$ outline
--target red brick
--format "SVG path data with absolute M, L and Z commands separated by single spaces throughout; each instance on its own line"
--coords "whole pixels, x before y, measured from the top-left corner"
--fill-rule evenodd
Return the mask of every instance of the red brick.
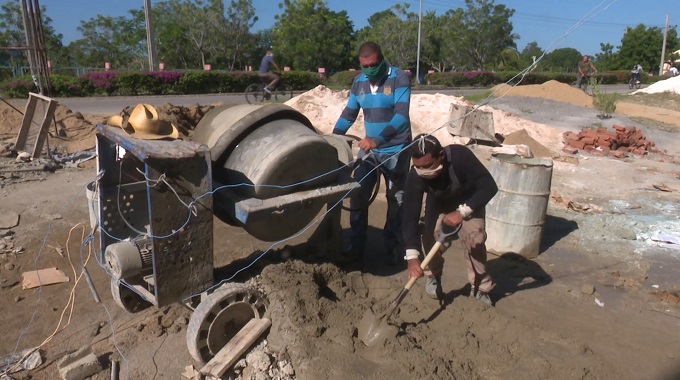
M 583 149 L 584 150 L 588 152 L 591 152 L 595 150 L 595 147 L 592 145 L 585 145 Z
M 624 132 L 627 134 L 634 134 L 637 129 L 633 126 L 628 126 L 624 128 Z
M 622 131 L 626 128 L 625 127 L 617 125 L 612 125 L 612 129 L 613 128 L 618 131 Z
M 645 140 L 637 140 L 635 144 L 637 147 L 641 147 L 645 146 Z
M 583 141 L 577 140 L 573 140 L 569 141 L 569 146 L 579 149 L 584 149 L 585 144 Z
M 607 147 L 608 149 L 611 145 L 611 143 L 609 141 L 605 140 L 598 140 L 595 145 L 602 147 Z
M 596 131 L 601 134 L 604 133 L 608 132 L 607 131 L 607 129 L 603 127 L 598 127 Z
M 602 146 L 600 147 L 602 152 L 602 153 L 606 155 L 610 152 L 610 148 L 607 146 Z
M 647 152 L 645 150 L 641 149 L 633 149 L 632 152 L 634 154 L 639 155 L 643 155 Z
M 625 152 L 629 152 L 629 148 L 624 146 L 620 146 L 616 149 L 619 151 Z
M 578 149 L 573 147 L 567 146 L 566 146 L 562 148 L 562 151 L 569 154 L 576 154 L 578 151 Z
M 608 155 L 614 157 L 618 158 L 622 158 L 625 156 L 624 152 L 620 151 L 616 151 L 612 150 L 608 152 Z
M 595 138 L 590 137 L 586 137 L 580 140 L 586 145 L 594 145 L 595 141 Z

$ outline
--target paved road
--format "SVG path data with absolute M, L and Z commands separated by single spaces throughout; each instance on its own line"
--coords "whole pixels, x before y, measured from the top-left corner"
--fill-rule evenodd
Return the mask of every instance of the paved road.
M 186 106 L 196 104 L 206 105 L 217 102 L 240 104 L 247 103 L 243 94 L 211 94 L 209 95 L 153 96 L 129 96 L 121 97 L 117 96 L 107 97 L 67 98 L 56 98 L 59 102 L 74 111 L 89 114 L 115 114 L 119 112 L 127 106 L 133 106 L 139 103 L 148 103 L 154 105 L 169 103 Z M 460 96 L 466 95 L 484 90 L 484 88 L 453 88 L 455 89 L 435 90 L 414 90 L 414 93 L 442 93 L 447 95 Z M 626 85 L 604 85 L 604 90 L 610 92 L 626 93 L 630 91 Z M 12 102 L 21 108 L 26 105 L 20 101 Z

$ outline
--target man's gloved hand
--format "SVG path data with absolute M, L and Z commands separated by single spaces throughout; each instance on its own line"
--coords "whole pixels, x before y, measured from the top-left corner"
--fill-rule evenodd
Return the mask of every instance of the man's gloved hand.
M 459 211 L 455 211 L 448 214 L 440 214 L 437 220 L 434 231 L 434 236 L 435 240 L 438 240 L 441 231 L 444 224 L 450 228 L 457 226 L 463 222 L 463 217 Z M 454 238 L 454 236 L 450 236 L 448 241 Z

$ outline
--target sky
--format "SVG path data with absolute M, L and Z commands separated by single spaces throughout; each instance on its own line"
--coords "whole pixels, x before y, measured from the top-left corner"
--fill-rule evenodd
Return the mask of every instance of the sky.
M 495 4 L 503 4 L 516 11 L 511 19 L 515 31 L 520 37 L 516 42 L 518 50 L 522 50 L 529 42 L 536 41 L 541 49 L 550 51 L 559 48 L 574 48 L 583 54 L 594 55 L 600 52 L 600 43 L 609 43 L 616 47 L 620 45 L 620 41 L 627 26 L 645 25 L 663 27 L 667 14 L 670 18 L 669 25 L 680 25 L 680 0 L 674 0 L 567 0 L 496 0 Z M 93 18 L 98 14 L 113 16 L 127 15 L 127 10 L 143 7 L 144 0 L 40 0 L 40 4 L 47 8 L 47 15 L 52 19 L 55 30 L 63 35 L 65 44 L 80 38 L 77 28 L 82 20 Z M 356 30 L 366 26 L 368 17 L 404 1 L 368 0 L 326 0 L 328 7 L 334 11 L 346 10 Z M 252 0 L 258 19 L 253 31 L 272 27 L 275 21 L 275 16 L 283 11 L 278 6 L 279 0 Z M 417 13 L 421 2 L 423 14 L 431 10 L 440 15 L 449 9 L 465 8 L 465 0 L 410 0 L 410 10 Z M 591 18 L 581 25 L 576 25 L 584 17 Z M 158 1 L 152 0 L 152 4 Z

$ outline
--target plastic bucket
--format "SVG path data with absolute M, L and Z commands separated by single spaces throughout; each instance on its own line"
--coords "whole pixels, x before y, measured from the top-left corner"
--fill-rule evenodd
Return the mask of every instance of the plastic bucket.
M 89 214 L 90 227 L 94 228 L 98 219 L 97 216 L 99 213 L 99 201 L 98 196 L 95 192 L 95 182 L 91 182 L 87 184 L 86 189 L 87 202 Z
M 543 227 L 545 222 L 550 193 L 553 163 L 552 159 L 527 158 L 515 155 L 497 154 L 491 158 L 489 170 L 495 180 L 499 190 L 497 194 L 486 206 L 486 227 L 488 238 L 486 243 L 488 251 L 496 254 L 515 253 L 527 258 L 537 257 L 540 252 L 540 243 Z

